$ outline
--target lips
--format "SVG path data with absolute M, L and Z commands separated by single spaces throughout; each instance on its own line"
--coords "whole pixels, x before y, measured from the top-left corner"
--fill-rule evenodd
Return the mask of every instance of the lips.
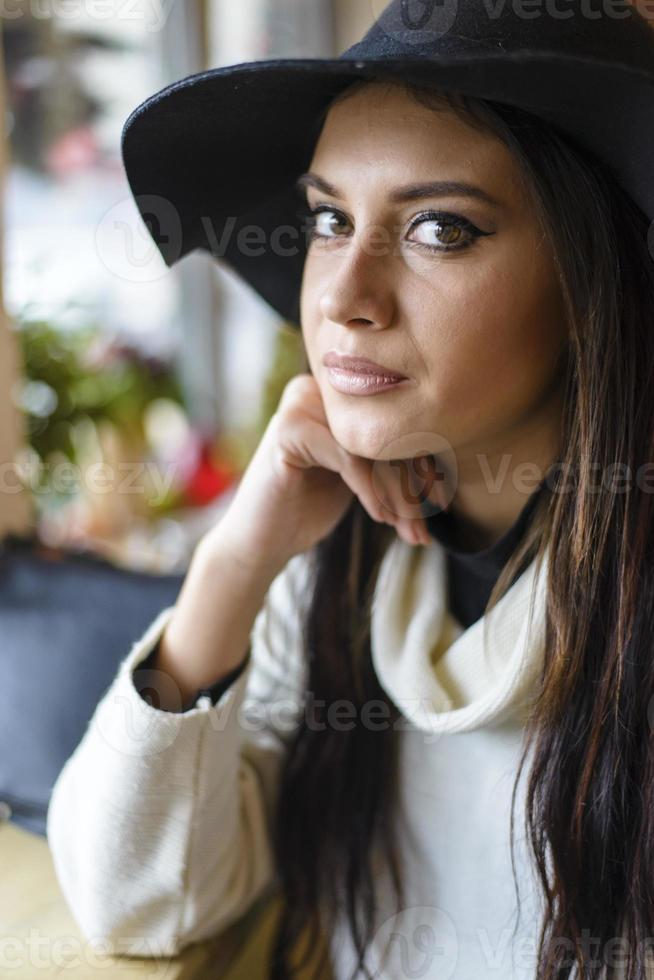
M 341 370 L 359 374 L 371 375 L 392 380 L 405 380 L 406 376 L 392 369 L 379 364 L 366 358 L 337 353 L 336 351 L 330 351 L 323 357 L 323 364 L 328 367 L 333 367 Z

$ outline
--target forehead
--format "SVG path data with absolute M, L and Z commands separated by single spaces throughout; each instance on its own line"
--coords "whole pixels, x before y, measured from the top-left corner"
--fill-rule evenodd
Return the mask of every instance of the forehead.
M 517 162 L 504 142 L 495 134 L 470 123 L 445 102 L 437 102 L 435 108 L 421 104 L 402 85 L 374 81 L 349 92 L 330 106 L 313 153 L 310 169 L 318 172 L 339 188 L 361 181 L 383 184 L 389 181 L 432 180 L 438 177 L 467 179 L 490 189 L 515 185 L 515 191 L 522 182 Z

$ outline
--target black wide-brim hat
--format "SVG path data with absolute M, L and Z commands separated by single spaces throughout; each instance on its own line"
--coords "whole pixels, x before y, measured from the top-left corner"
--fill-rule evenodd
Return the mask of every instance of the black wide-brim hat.
M 601 159 L 648 218 L 654 222 L 654 26 L 626 0 L 409 0 L 392 0 L 361 40 L 336 58 L 259 60 L 198 72 L 164 88 L 137 107 L 126 120 L 122 137 L 123 163 L 139 212 L 168 267 L 196 248 L 205 250 L 240 274 L 287 322 L 299 327 L 299 295 L 307 242 L 300 211 L 303 203 L 294 183 L 310 162 L 318 132 L 316 124 L 332 98 L 358 79 L 377 78 L 412 82 L 522 107 L 552 124 Z

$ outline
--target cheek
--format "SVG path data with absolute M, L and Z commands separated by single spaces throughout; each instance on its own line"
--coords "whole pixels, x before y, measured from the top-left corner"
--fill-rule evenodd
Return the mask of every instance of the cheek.
M 329 285 L 329 269 L 321 269 L 310 254 L 305 260 L 300 289 L 300 314 L 302 322 L 315 329 L 315 325 L 323 319 L 321 311 L 320 301 L 322 296 Z
M 411 317 L 426 327 L 419 345 L 424 352 L 434 398 L 441 411 L 453 406 L 462 422 L 466 416 L 509 416 L 529 406 L 551 382 L 558 355 L 565 336 L 565 323 L 559 286 L 552 264 L 534 252 L 532 261 L 498 256 L 492 263 L 462 266 L 439 272 L 438 289 L 428 297 L 422 289 L 414 296 Z M 424 309 L 434 309 L 434 316 L 425 325 Z
M 310 366 L 315 374 L 316 364 L 314 358 L 318 356 L 316 350 L 317 310 L 317 302 L 308 281 L 304 281 L 302 286 L 300 297 L 300 323 L 305 351 Z

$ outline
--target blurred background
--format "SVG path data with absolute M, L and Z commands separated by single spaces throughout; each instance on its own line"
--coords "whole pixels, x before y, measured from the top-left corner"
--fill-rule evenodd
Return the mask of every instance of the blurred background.
M 183 571 L 198 540 L 223 512 L 289 377 L 301 369 L 301 338 L 244 283 L 208 255 L 192 254 L 168 270 L 142 227 L 127 264 L 125 236 L 139 219 L 120 162 L 120 133 L 128 114 L 144 99 L 168 83 L 205 68 L 260 58 L 337 55 L 361 36 L 379 11 L 376 0 L 153 0 L 2 0 L 0 35 L 0 105 L 6 121 L 0 159 L 2 170 L 2 297 L 0 309 L 0 534 L 36 534 L 45 547 L 95 550 L 122 567 L 154 572 Z

